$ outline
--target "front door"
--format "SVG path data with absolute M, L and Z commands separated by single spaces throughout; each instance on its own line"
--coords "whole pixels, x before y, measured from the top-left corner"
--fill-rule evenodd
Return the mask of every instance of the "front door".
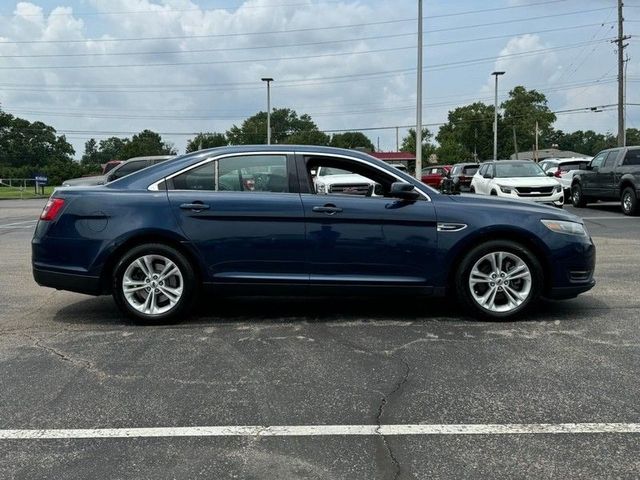
M 298 167 L 303 182 L 306 176 L 308 188 L 301 196 L 306 218 L 311 284 L 349 285 L 399 285 L 428 286 L 434 275 L 433 269 L 437 246 L 436 218 L 434 206 L 426 196 L 417 201 L 406 201 L 387 197 L 392 182 L 400 180 L 391 174 L 354 160 L 330 157 L 300 157 Z M 313 186 L 312 172 L 316 172 L 319 166 L 336 168 L 363 176 L 376 183 L 376 187 L 368 196 L 360 194 L 336 194 L 316 195 Z
M 167 185 L 170 204 L 180 226 L 185 235 L 197 248 L 207 267 L 207 281 L 218 283 L 306 283 L 308 279 L 305 250 L 305 230 L 303 209 L 301 199 L 295 188 L 296 182 L 288 176 L 294 161 L 291 156 L 271 154 L 251 155 L 244 154 L 209 161 L 169 180 Z

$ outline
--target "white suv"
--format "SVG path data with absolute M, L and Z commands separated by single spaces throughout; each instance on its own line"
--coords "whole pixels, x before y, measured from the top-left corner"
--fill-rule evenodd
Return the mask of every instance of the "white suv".
M 564 194 L 562 185 L 556 178 L 548 176 L 539 165 L 531 161 L 503 160 L 487 162 L 482 165 L 473 177 L 470 188 L 473 193 L 524 200 L 553 205 L 561 208 L 564 203 Z
M 329 167 L 318 167 L 317 171 L 314 178 L 314 183 L 317 194 L 342 194 L 368 196 L 372 196 L 375 188 L 375 182 L 363 176 L 337 168 Z
M 581 170 L 586 170 L 586 166 L 589 164 L 592 157 L 585 158 L 579 157 L 573 158 L 564 158 L 560 159 L 556 158 L 551 158 L 541 161 L 539 165 L 542 167 L 545 172 L 553 172 L 554 176 L 558 179 L 563 186 L 565 197 L 568 200 L 571 196 L 571 186 L 573 177 L 575 173 Z

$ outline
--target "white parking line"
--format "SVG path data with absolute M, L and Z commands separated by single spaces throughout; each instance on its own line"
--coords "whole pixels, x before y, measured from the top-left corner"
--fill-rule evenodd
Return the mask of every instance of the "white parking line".
M 582 217 L 582 219 L 586 221 L 589 220 L 630 220 L 637 219 L 637 217 L 627 216 L 595 216 L 593 217 Z
M 284 426 L 217 426 L 183 427 L 133 428 L 69 429 L 16 430 L 0 430 L 0 439 L 73 439 L 118 438 L 181 437 L 227 437 L 250 436 L 255 437 L 324 436 L 367 436 L 382 435 L 389 436 L 412 435 L 478 435 L 549 434 L 640 434 L 640 423 L 562 423 L 560 424 L 422 424 L 372 425 L 316 425 Z

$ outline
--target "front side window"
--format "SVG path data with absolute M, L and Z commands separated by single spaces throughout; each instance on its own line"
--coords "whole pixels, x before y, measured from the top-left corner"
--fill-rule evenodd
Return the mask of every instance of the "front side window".
M 608 153 L 609 152 L 605 152 L 598 154 L 591 162 L 591 166 L 597 168 L 599 168 L 602 164 L 604 160 Z
M 287 165 L 287 158 L 283 155 L 252 155 L 248 156 L 229 157 L 209 162 L 180 174 L 172 179 L 172 190 L 198 190 L 252 192 L 289 192 Z
M 338 195 L 372 197 L 383 197 L 388 195 L 391 189 L 391 184 L 398 179 L 379 170 L 358 162 L 346 159 L 329 157 L 311 157 L 306 160 L 307 171 L 312 187 L 312 192 L 319 195 Z M 318 172 L 317 176 L 312 174 Z
M 603 168 L 613 168 L 615 165 L 618 154 L 618 151 L 610 151 L 603 164 Z

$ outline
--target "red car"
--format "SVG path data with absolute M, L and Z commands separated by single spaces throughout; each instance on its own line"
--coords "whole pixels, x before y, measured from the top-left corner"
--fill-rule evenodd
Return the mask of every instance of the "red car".
M 439 166 L 434 166 L 423 169 L 422 172 L 421 181 L 426 184 L 434 188 L 439 188 L 442 179 L 447 176 L 450 171 L 452 167 L 451 165 L 441 165 Z

